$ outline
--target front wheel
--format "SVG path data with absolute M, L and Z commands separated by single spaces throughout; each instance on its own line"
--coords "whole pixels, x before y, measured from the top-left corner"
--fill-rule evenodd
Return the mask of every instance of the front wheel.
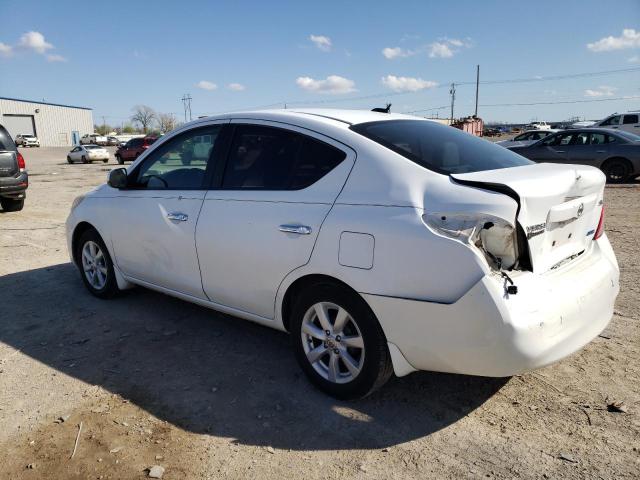
M 89 163 L 88 162 L 85 156 L 82 156 L 81 160 L 83 164 Z
M 69 157 L 71 156 L 67 156 L 67 162 L 70 164 L 74 163 L 73 162 L 71 158 Z
M 117 163 L 121 165 L 124 164 L 124 160 L 120 157 L 122 156 L 116 155 L 116 157 Z
M 300 366 L 313 384 L 328 394 L 340 399 L 353 399 L 365 397 L 382 386 L 389 378 L 393 371 L 385 336 L 374 314 L 361 297 L 341 286 L 328 283 L 311 285 L 298 298 L 293 308 L 291 322 L 291 334 L 295 353 Z
M 113 264 L 108 251 L 102 239 L 96 230 L 90 229 L 83 233 L 77 244 L 75 254 L 76 263 L 80 271 L 83 282 L 88 290 L 94 295 L 104 299 L 111 298 L 119 292 L 114 271 Z
M 104 159 L 103 162 L 104 163 L 108 163 L 108 159 Z

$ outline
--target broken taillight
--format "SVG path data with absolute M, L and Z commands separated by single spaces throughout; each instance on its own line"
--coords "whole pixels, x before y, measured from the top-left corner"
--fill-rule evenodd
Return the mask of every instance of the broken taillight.
M 601 212 L 600 218 L 593 239 L 596 240 L 600 238 L 604 232 L 604 212 L 605 210 L 603 205 Z

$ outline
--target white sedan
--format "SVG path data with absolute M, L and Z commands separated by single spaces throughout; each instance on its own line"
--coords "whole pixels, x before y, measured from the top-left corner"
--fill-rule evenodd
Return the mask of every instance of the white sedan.
M 80 145 L 73 148 L 67 155 L 67 162 L 71 164 L 75 162 L 90 163 L 94 161 L 102 161 L 106 164 L 109 160 L 109 152 L 103 147 L 96 145 Z
M 509 376 L 553 363 L 583 347 L 608 325 L 619 288 L 619 268 L 603 227 L 605 177 L 598 169 L 582 165 L 536 164 L 511 151 L 436 122 L 403 115 L 353 110 L 279 110 L 230 114 L 199 119 L 184 125 L 157 141 L 129 167 L 112 170 L 107 184 L 75 199 L 66 224 L 69 251 L 87 289 L 98 298 L 109 298 L 136 284 L 290 333 L 295 355 L 311 382 L 337 398 L 361 398 L 382 385 L 394 371 L 399 377 L 419 369 L 487 376 Z

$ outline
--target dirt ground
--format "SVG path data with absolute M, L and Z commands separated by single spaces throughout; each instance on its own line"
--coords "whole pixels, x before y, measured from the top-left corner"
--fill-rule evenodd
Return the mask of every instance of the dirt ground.
M 143 479 L 154 464 L 165 467 L 164 479 L 283 478 L 327 479 L 332 478 L 384 479 L 411 478 L 638 478 L 640 474 L 640 227 L 640 184 L 606 188 L 606 228 L 621 266 L 621 291 L 610 327 L 583 350 L 549 368 L 504 380 L 423 372 L 390 381 L 381 391 L 360 402 L 338 402 L 318 392 L 306 381 L 296 363 L 285 334 L 140 288 L 109 302 L 88 295 L 66 252 L 64 221 L 75 196 L 104 181 L 113 164 L 67 165 L 64 149 L 43 148 L 24 151 L 31 182 L 24 211 L 0 215 L 0 479 Z M 624 402 L 622 414 L 607 410 L 610 402 Z

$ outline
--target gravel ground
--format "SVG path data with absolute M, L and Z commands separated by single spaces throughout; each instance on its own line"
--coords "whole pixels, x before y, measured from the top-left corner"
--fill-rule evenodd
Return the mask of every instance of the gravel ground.
M 65 149 L 24 149 L 31 182 L 24 211 L 0 216 L 0 479 L 27 478 L 145 478 L 147 468 L 157 464 L 165 468 L 164 479 L 253 478 L 445 478 L 638 478 L 640 470 L 640 331 L 638 327 L 640 300 L 640 184 L 606 188 L 606 228 L 621 265 L 621 291 L 612 322 L 605 332 L 584 349 L 554 366 L 505 380 L 421 372 L 391 381 L 379 392 L 360 402 L 338 402 L 317 392 L 304 379 L 292 355 L 287 335 L 140 288 L 109 302 L 90 297 L 69 261 L 64 236 L 64 222 L 73 198 L 100 183 L 115 164 L 67 165 Z M 624 402 L 622 414 L 608 411 L 608 403 Z

